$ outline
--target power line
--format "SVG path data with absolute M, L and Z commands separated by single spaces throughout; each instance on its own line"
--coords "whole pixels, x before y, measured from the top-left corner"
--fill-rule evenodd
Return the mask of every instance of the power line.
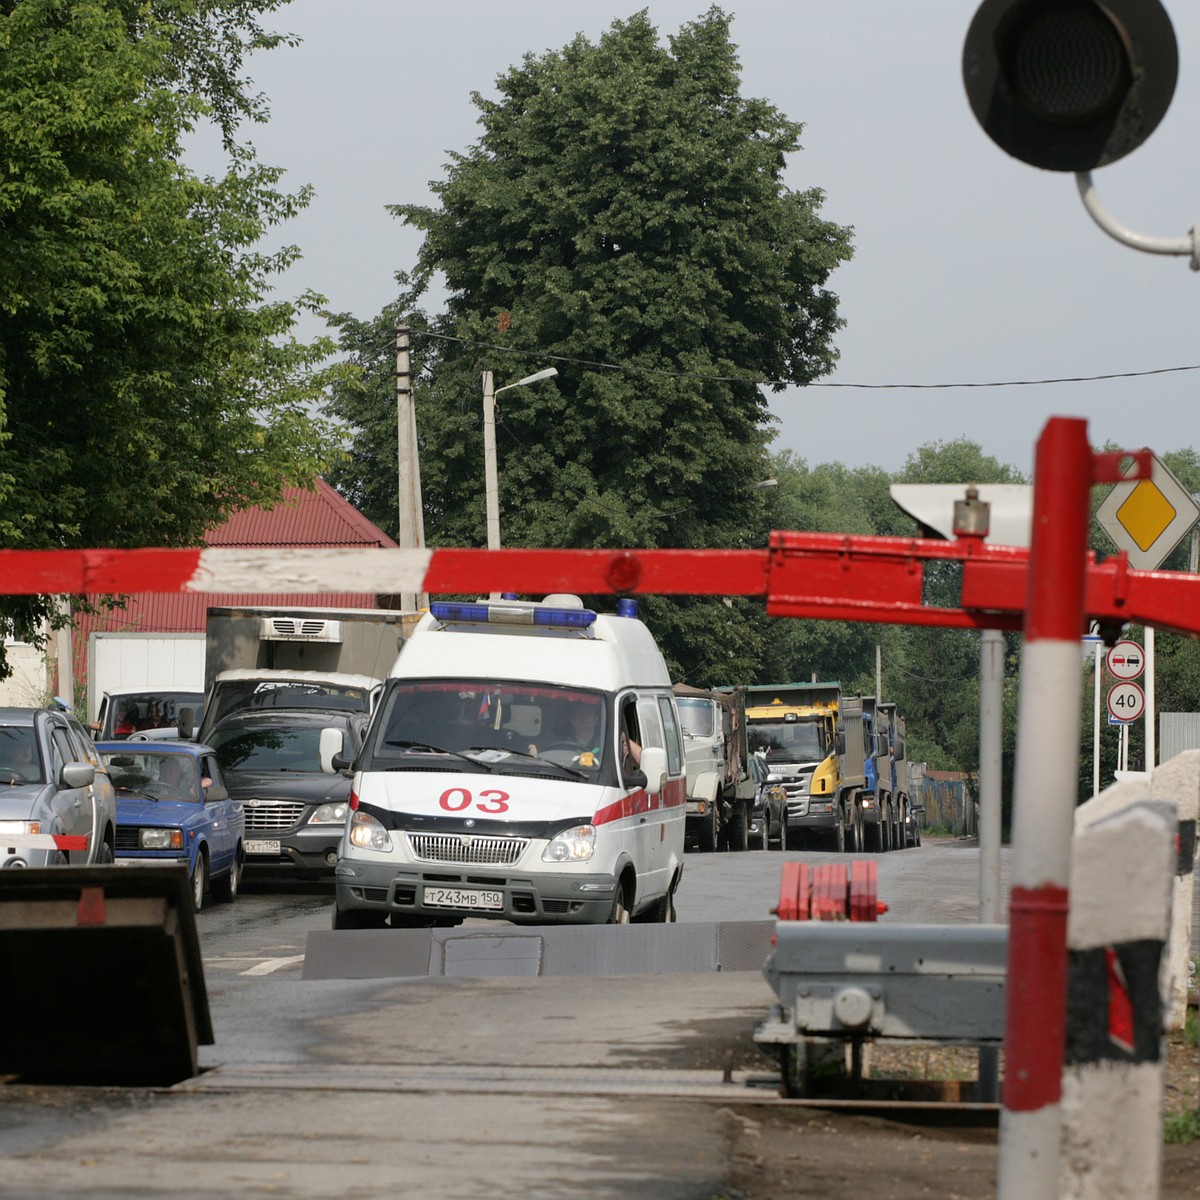
M 1045 386 L 1150 377 L 1158 375 L 1199 371 L 1200 364 L 1088 375 L 1064 376 L 996 381 L 966 381 L 935 383 L 865 383 L 826 381 L 813 381 L 803 384 L 754 376 L 741 376 L 673 370 L 612 363 L 564 355 L 550 355 L 520 348 L 412 328 L 412 336 L 423 336 L 499 353 L 595 369 L 659 377 L 726 383 L 737 383 L 776 388 L 789 387 L 865 390 L 942 390 Z

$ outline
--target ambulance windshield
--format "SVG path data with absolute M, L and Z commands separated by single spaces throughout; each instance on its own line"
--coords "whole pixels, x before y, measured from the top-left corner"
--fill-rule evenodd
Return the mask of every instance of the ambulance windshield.
M 494 768 L 542 762 L 571 769 L 590 779 L 611 756 L 606 697 L 601 693 L 550 685 L 466 680 L 434 680 L 426 681 L 397 681 L 384 697 L 369 748 L 374 766 L 409 765 L 415 756 L 443 755 L 468 759 Z

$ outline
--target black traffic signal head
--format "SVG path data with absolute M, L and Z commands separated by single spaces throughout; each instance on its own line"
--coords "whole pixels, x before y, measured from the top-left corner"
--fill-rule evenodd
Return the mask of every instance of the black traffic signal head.
M 1082 172 L 1116 161 L 1140 145 L 1154 131 L 1170 104 L 1178 72 L 1178 54 L 1173 28 L 1159 0 L 983 0 L 969 28 L 963 51 L 963 78 L 971 108 L 986 132 L 1003 150 L 1027 163 L 1050 170 Z

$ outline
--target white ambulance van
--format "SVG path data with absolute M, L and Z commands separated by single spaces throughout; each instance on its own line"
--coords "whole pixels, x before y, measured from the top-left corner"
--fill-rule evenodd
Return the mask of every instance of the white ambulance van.
M 575 596 L 557 595 L 540 602 L 505 600 L 433 603 L 406 643 L 387 680 L 355 767 L 349 815 L 335 871 L 334 929 L 456 925 L 468 917 L 501 919 L 521 924 L 624 923 L 632 919 L 674 921 L 674 895 L 683 869 L 686 783 L 682 741 L 670 678 L 660 650 L 630 600 L 619 601 L 616 616 L 591 611 Z

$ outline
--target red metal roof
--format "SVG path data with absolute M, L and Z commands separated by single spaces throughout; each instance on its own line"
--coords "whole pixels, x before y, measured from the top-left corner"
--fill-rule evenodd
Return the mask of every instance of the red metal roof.
M 295 488 L 286 489 L 280 502 L 273 509 L 253 508 L 233 513 L 224 524 L 211 531 L 205 540 L 209 546 L 294 546 L 317 547 L 366 546 L 394 547 L 396 543 L 340 496 L 323 480 L 318 479 L 315 492 Z
M 211 531 L 205 540 L 209 546 L 272 547 L 396 547 L 395 542 L 319 478 L 313 491 L 287 487 L 280 502 L 273 509 L 254 508 L 235 513 L 224 524 Z M 176 594 L 140 593 L 127 597 L 125 607 L 94 615 L 79 612 L 74 619 L 74 654 L 77 679 L 86 675 L 88 635 L 94 631 L 186 633 L 205 633 L 208 607 L 261 605 L 291 607 L 378 608 L 374 594 L 348 592 L 316 595 Z

